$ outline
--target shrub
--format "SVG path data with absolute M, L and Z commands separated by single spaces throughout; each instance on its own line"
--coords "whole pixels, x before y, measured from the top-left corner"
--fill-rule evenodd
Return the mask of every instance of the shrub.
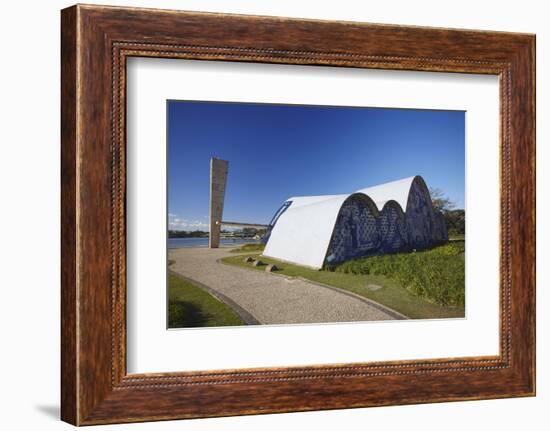
M 465 296 L 465 273 L 464 242 L 456 241 L 424 251 L 367 257 L 346 262 L 333 268 L 337 272 L 356 274 L 382 275 L 397 281 L 412 293 L 429 301 L 444 306 L 464 306 Z

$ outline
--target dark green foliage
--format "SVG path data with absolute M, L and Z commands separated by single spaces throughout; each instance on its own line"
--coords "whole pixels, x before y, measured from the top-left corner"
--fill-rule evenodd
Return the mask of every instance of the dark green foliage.
M 449 236 L 464 235 L 465 231 L 465 211 L 461 209 L 456 209 L 458 210 L 443 211 L 443 217 L 445 221 Z
M 443 216 L 447 229 L 448 233 L 450 237 L 464 235 L 465 233 L 465 211 L 462 209 L 456 209 L 456 203 L 446 196 L 444 192 L 440 189 L 434 188 L 430 188 L 430 194 L 434 210 L 441 212 Z
M 353 274 L 382 275 L 397 281 L 412 293 L 433 303 L 444 306 L 456 306 L 463 307 L 465 299 L 465 276 L 464 241 L 454 241 L 447 244 L 428 250 L 417 252 L 368 257 L 346 262 L 333 268 L 334 271 Z

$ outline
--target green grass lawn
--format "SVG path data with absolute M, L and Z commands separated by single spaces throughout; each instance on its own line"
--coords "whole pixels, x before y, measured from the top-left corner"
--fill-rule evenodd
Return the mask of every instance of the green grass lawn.
M 375 301 L 403 314 L 410 318 L 441 318 L 464 317 L 464 305 L 441 305 L 434 303 L 404 287 L 401 281 L 394 277 L 396 273 L 391 276 L 379 274 L 365 273 L 354 273 L 336 268 L 332 270 L 316 270 L 296 265 L 286 263 L 273 259 L 261 256 L 257 253 L 247 254 L 268 264 L 273 262 L 279 269 L 277 273 L 293 277 L 299 277 L 349 291 Z M 244 263 L 243 254 L 227 257 L 222 260 L 226 263 L 248 268 L 252 270 L 265 270 L 265 266 L 254 267 L 249 263 Z M 449 244 L 427 251 L 432 252 L 438 248 L 445 247 L 438 253 L 452 253 L 445 248 Z M 383 286 L 378 290 L 370 290 L 367 285 L 374 285 Z M 417 255 L 425 252 L 407 253 L 407 255 Z M 453 254 L 454 258 L 459 259 L 460 255 Z M 400 256 L 396 254 L 387 256 Z M 361 262 L 361 259 L 353 262 Z M 464 289 L 464 282 L 461 287 Z
M 169 303 L 168 318 L 168 328 L 175 328 L 204 327 L 245 325 L 242 319 L 228 306 L 214 297 L 204 290 L 196 286 L 174 273 L 170 271 L 168 277 Z

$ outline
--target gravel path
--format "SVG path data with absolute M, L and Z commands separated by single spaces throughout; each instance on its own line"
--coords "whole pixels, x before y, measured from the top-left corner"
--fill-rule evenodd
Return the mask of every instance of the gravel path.
M 174 271 L 215 293 L 238 312 L 244 310 L 248 317 L 262 324 L 278 324 L 386 320 L 395 319 L 397 316 L 361 298 L 333 289 L 299 279 L 291 279 L 264 272 L 246 269 L 221 263 L 217 260 L 230 255 L 229 248 L 210 249 L 206 248 L 182 248 L 169 250 L 169 259 L 175 261 L 170 268 Z

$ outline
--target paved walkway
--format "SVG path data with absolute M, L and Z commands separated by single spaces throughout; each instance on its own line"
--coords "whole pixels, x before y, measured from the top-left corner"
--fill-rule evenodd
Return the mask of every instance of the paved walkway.
M 291 279 L 264 272 L 228 265 L 217 261 L 222 258 L 233 254 L 229 252 L 230 248 L 209 249 L 205 248 L 181 248 L 169 250 L 169 259 L 176 261 L 169 267 L 175 272 L 195 282 L 215 294 L 239 313 L 248 323 L 275 324 L 337 322 L 385 320 L 396 319 L 395 315 L 358 297 L 333 289 L 299 279 Z

